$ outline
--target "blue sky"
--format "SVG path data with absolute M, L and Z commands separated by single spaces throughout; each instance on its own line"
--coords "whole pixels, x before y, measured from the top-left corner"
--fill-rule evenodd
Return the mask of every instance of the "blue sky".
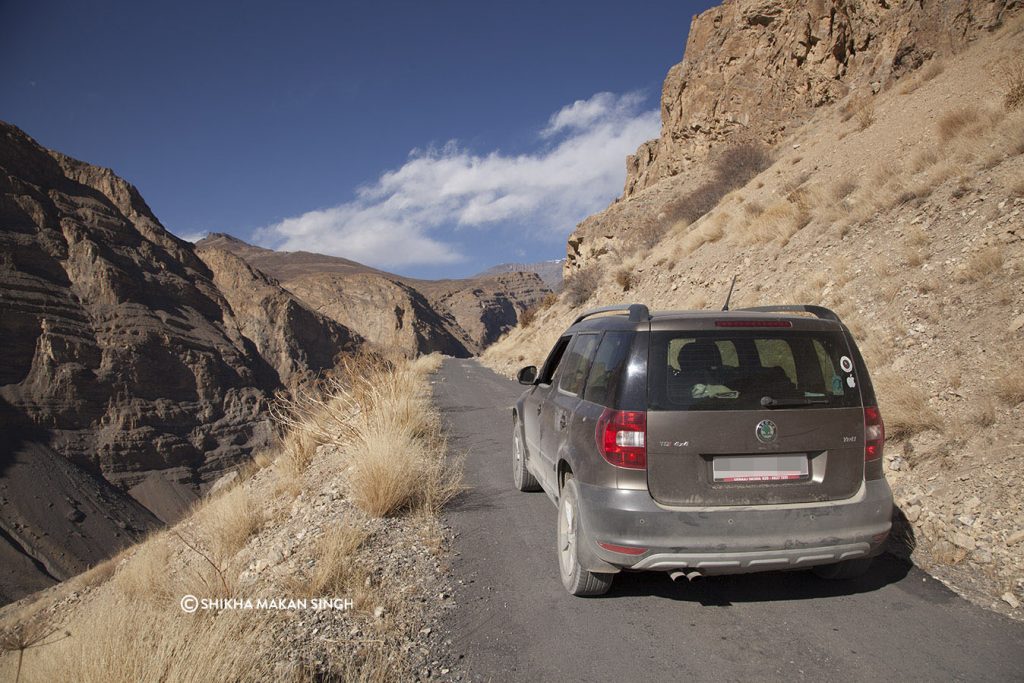
M 622 190 L 625 155 L 657 133 L 660 86 L 667 69 L 681 58 L 691 17 L 713 2 L 429 2 L 237 3 L 61 2 L 0 0 L 0 118 L 22 128 L 44 145 L 116 171 L 138 187 L 164 225 L 182 237 L 220 230 L 266 246 L 334 253 L 402 273 L 424 277 L 464 276 L 501 262 L 563 257 L 566 238 L 578 220 L 602 208 Z

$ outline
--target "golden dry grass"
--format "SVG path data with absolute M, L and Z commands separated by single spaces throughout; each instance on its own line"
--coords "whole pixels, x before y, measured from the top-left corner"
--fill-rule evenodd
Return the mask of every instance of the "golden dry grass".
M 53 644 L 25 652 L 21 681 L 73 681 L 96 683 L 114 681 L 176 681 L 263 680 L 277 679 L 272 637 L 274 614 L 267 611 L 186 614 L 177 608 L 136 601 L 116 594 L 103 601 L 95 601 L 77 612 L 66 626 L 69 636 Z
M 941 117 L 937 124 L 937 133 L 941 142 L 946 143 L 973 127 L 981 117 L 981 111 L 976 106 L 965 106 L 948 112 Z
M 205 528 L 213 556 L 222 561 L 226 561 L 235 555 L 259 529 L 267 517 L 266 508 L 253 500 L 250 491 L 243 487 L 237 487 L 226 494 L 210 502 L 201 512 L 199 521 Z
M 171 552 L 167 533 L 161 532 L 151 536 L 137 546 L 118 567 L 113 579 L 115 591 L 130 600 L 164 602 L 170 599 L 174 592 L 174 587 L 169 583 L 168 568 L 171 562 Z
M 1004 105 L 1007 110 L 1016 110 L 1024 107 L 1024 58 L 1019 58 L 1002 67 L 1002 74 L 1005 85 Z
M 896 440 L 906 439 L 926 430 L 942 432 L 942 421 L 938 414 L 929 406 L 926 394 L 912 383 L 890 371 L 877 374 L 875 385 L 885 426 L 886 436 Z
M 794 191 L 788 198 L 779 200 L 771 204 L 757 217 L 741 225 L 736 235 L 741 244 L 763 244 L 775 241 L 785 244 L 794 234 L 807 225 L 811 216 L 805 203 L 799 199 L 798 191 Z M 797 197 L 796 201 L 790 200 Z
M 999 271 L 1004 262 L 1004 256 L 1002 251 L 995 247 L 989 247 L 971 255 L 963 265 L 956 275 L 958 281 L 970 283 L 977 282 L 986 278 Z
M 345 363 L 339 377 L 324 382 L 320 393 L 309 392 L 297 395 L 278 407 L 275 414 L 294 440 L 296 452 L 302 452 L 303 438 L 310 443 L 334 443 L 344 458 L 351 498 L 356 505 L 371 515 L 384 516 L 405 509 L 437 510 L 459 490 L 459 465 L 446 461 L 446 445 L 437 414 L 431 407 L 426 376 L 440 366 L 440 355 L 432 355 L 409 362 L 367 357 Z
M 356 553 L 367 538 L 366 532 L 355 527 L 342 525 L 328 531 L 320 538 L 316 547 L 314 568 L 305 588 L 307 594 L 311 596 L 336 595 L 345 594 L 354 584 L 363 582 L 363 577 L 355 561 Z
M 993 391 L 996 396 L 1005 404 L 1012 407 L 1024 402 L 1024 373 L 1021 372 L 1022 363 L 1017 363 L 1009 370 L 1003 373 L 994 383 Z

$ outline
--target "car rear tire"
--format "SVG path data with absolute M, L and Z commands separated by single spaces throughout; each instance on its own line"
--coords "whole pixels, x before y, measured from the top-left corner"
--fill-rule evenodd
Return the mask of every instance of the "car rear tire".
M 514 484 L 516 489 L 523 492 L 534 492 L 542 490 L 537 480 L 529 471 L 526 464 L 526 451 L 522 436 L 522 430 L 518 417 L 515 417 L 513 428 L 513 470 Z
M 581 567 L 579 560 L 578 545 L 579 515 L 577 486 L 568 474 L 559 499 L 558 514 L 558 532 L 557 536 L 559 567 L 562 582 L 567 591 L 574 596 L 597 596 L 608 592 L 614 578 L 614 574 L 593 573 Z
M 864 575 L 870 567 L 874 558 L 860 558 L 856 559 L 847 560 L 832 564 L 820 565 L 813 568 L 813 571 L 818 577 L 829 580 L 848 580 L 858 578 Z

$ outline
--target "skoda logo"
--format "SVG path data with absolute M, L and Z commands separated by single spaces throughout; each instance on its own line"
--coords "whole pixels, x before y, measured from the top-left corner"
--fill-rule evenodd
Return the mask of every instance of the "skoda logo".
M 755 432 L 758 440 L 764 443 L 775 442 L 777 435 L 777 426 L 772 420 L 763 420 L 756 425 Z

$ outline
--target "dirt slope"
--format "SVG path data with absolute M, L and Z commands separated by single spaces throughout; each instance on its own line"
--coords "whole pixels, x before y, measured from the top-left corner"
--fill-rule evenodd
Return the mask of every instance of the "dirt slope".
M 620 202 L 600 217 L 607 236 L 601 249 L 577 252 L 565 293 L 525 329 L 518 328 L 484 354 L 483 361 L 509 375 L 520 365 L 539 362 L 576 311 L 601 304 L 641 301 L 657 309 L 720 307 L 732 275 L 739 276 L 733 307 L 773 303 L 817 303 L 836 309 L 854 332 L 876 377 L 889 438 L 885 461 L 901 513 L 908 521 L 904 542 L 917 562 L 974 600 L 1019 616 L 1024 598 L 1024 511 L 1017 484 L 1024 473 L 1024 375 L 1024 155 L 1024 111 L 1008 107 L 1009 82 L 1000 70 L 1024 61 L 1024 29 L 1018 13 L 993 35 L 983 35 L 955 55 L 926 63 L 878 91 L 854 91 L 834 105 L 823 105 L 771 149 L 772 164 L 693 223 L 673 218 L 672 203 L 684 190 L 670 177 Z M 658 228 L 651 248 L 636 248 L 628 235 L 642 218 Z

